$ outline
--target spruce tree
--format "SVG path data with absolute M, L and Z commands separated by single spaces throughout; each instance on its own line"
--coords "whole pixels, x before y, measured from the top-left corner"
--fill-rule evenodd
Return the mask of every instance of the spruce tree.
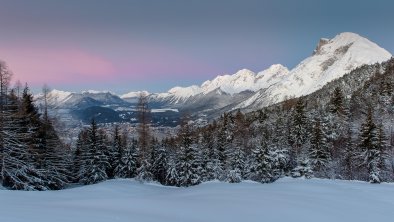
M 137 142 L 136 140 L 132 140 L 130 144 L 126 145 L 126 148 L 123 149 L 121 153 L 122 153 L 121 160 L 119 164 L 115 169 L 115 177 L 120 178 L 132 178 L 136 176 L 137 174 L 137 162 L 138 158 L 137 147 Z
M 312 134 L 310 138 L 310 146 L 309 157 L 312 168 L 316 173 L 320 172 L 325 170 L 329 161 L 330 157 L 328 150 L 328 144 L 326 136 L 322 128 L 320 119 L 316 117 L 315 122 L 313 128 Z
M 306 146 L 305 145 L 307 141 L 308 135 L 308 123 L 306 114 L 305 109 L 305 104 L 303 99 L 299 98 L 294 109 L 292 114 L 291 121 L 292 121 L 289 135 L 290 135 L 290 140 L 292 147 L 290 154 L 290 167 L 293 168 L 297 165 L 297 158 L 301 158 L 301 154 L 304 154 Z
M 340 87 L 336 87 L 334 90 L 332 95 L 330 99 L 330 112 L 332 113 L 339 114 L 343 114 L 344 112 L 344 98 L 343 93 Z
M 359 140 L 360 141 L 359 146 L 361 150 L 361 155 L 362 161 L 364 165 L 367 169 L 369 174 L 369 181 L 372 183 L 380 183 L 381 179 L 380 178 L 380 171 L 378 163 L 379 163 L 379 151 L 378 144 L 379 140 L 378 136 L 377 127 L 373 120 L 371 107 L 368 111 L 366 121 L 362 124 L 361 128 Z
M 237 183 L 241 182 L 244 176 L 245 161 L 244 163 L 245 156 L 244 151 L 240 148 L 242 147 L 234 147 L 234 148 L 230 150 L 232 151 L 228 156 L 230 166 L 229 164 L 228 168 L 229 168 L 227 175 L 227 181 L 231 183 Z
M 267 141 L 267 138 L 263 137 L 261 141 L 261 145 L 256 147 L 253 151 L 252 149 L 253 160 L 251 166 L 249 166 L 249 178 L 255 181 L 263 183 L 273 182 L 274 178 L 272 174 L 272 163 L 269 149 Z
M 105 144 L 105 139 L 103 134 L 98 128 L 96 123 L 93 118 L 90 128 L 88 130 L 88 134 L 87 149 L 88 149 L 85 161 L 86 167 L 86 174 L 82 179 L 83 184 L 92 184 L 108 179 L 107 171 L 108 166 L 109 168 L 108 158 L 105 154 L 106 145 Z
M 3 146 L 3 152 L 1 158 L 2 167 L 1 172 L 1 180 L 4 187 L 17 190 L 46 190 L 45 181 L 43 180 L 44 176 L 41 172 L 34 167 L 34 160 L 31 156 L 28 149 L 29 145 L 25 138 L 29 135 L 25 127 L 25 122 L 18 109 L 18 103 L 16 95 L 11 92 L 11 95 L 3 106 L 2 115 L 2 130 L 0 130 L 1 139 L 1 143 Z
M 166 180 L 167 172 L 168 165 L 167 152 L 163 144 L 159 144 L 155 143 L 155 145 L 153 148 L 152 153 L 153 151 L 152 158 L 152 169 L 153 179 L 161 183 L 161 184 L 165 184 Z
M 107 174 L 109 178 L 114 178 L 116 173 L 115 170 L 120 164 L 121 159 L 122 155 L 122 151 L 125 149 L 122 146 L 122 137 L 120 133 L 119 127 L 117 124 L 114 129 L 113 137 L 111 143 L 111 144 L 108 148 L 107 152 L 109 164 L 109 168 L 107 170 Z
M 345 142 L 345 148 L 343 149 L 342 156 L 342 163 L 345 179 L 351 180 L 355 179 L 354 170 L 355 172 L 355 163 L 357 155 L 352 138 L 352 133 L 350 127 L 348 127 L 348 132 L 344 142 Z
M 197 145 L 193 141 L 191 128 L 188 124 L 184 124 L 181 129 L 180 137 L 181 143 L 180 141 L 179 160 L 176 167 L 180 183 L 180 186 L 189 186 L 198 184 L 201 182 L 201 178 L 199 174 L 199 170 L 200 168 L 197 156 L 197 149 L 196 151 Z

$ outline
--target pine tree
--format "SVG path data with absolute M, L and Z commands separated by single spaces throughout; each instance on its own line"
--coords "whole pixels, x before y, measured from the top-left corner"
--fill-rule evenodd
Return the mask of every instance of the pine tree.
M 360 134 L 360 141 L 359 146 L 361 150 L 361 156 L 363 163 L 366 167 L 368 171 L 369 175 L 369 181 L 372 183 L 380 183 L 380 169 L 378 168 L 379 158 L 378 141 L 379 141 L 377 129 L 376 125 L 373 121 L 372 116 L 372 109 L 370 108 L 367 115 L 366 121 L 362 124 Z
M 153 151 L 152 158 L 152 169 L 153 179 L 161 183 L 161 184 L 165 184 L 166 182 L 167 171 L 168 165 L 167 152 L 163 144 L 161 145 L 157 144 L 153 147 L 152 153 Z
M 34 161 L 35 168 L 42 170 L 44 169 L 43 165 L 45 156 L 45 141 L 43 133 L 46 133 L 42 130 L 42 124 L 40 121 L 40 115 L 38 111 L 33 102 L 33 97 L 29 90 L 28 86 L 26 85 L 23 91 L 20 112 L 20 116 L 23 118 L 25 127 L 26 135 L 25 139 L 29 146 L 29 151 Z
M 235 148 L 231 149 L 232 151 L 228 156 L 230 165 L 229 166 L 229 170 L 227 174 L 227 181 L 231 183 L 237 183 L 241 182 L 244 176 L 244 169 L 245 165 L 244 158 L 245 160 L 245 155 L 243 151 L 240 147 L 233 147 Z
M 275 166 L 275 170 L 274 174 L 278 176 L 279 177 L 286 173 L 286 172 L 290 171 L 289 166 L 289 159 L 290 161 L 289 152 L 290 148 L 287 137 L 287 130 L 286 132 L 287 127 L 285 124 L 283 117 L 280 116 L 276 121 L 275 123 L 275 127 L 274 132 L 272 138 L 272 142 L 271 146 L 273 147 L 273 155 Z
M 22 190 L 46 190 L 43 179 L 44 177 L 33 165 L 33 160 L 29 154 L 28 149 L 29 146 L 25 139 L 28 135 L 25 130 L 24 125 L 25 123 L 19 114 L 17 97 L 12 92 L 11 95 L 3 106 L 2 114 L 2 121 L 0 133 L 1 137 L 1 143 L 3 147 L 1 159 L 2 166 L 1 173 L 1 179 L 3 186 L 11 189 Z
M 121 159 L 122 155 L 122 151 L 125 149 L 122 146 L 122 138 L 120 134 L 119 126 L 117 124 L 114 129 L 114 132 L 111 144 L 108 148 L 109 148 L 107 152 L 109 162 L 110 166 L 107 170 L 107 174 L 109 178 L 114 178 L 116 173 L 115 170 L 120 164 Z
M 297 165 L 297 158 L 300 158 L 301 154 L 303 154 L 306 152 L 305 148 L 307 147 L 306 144 L 308 136 L 308 123 L 305 111 L 305 104 L 302 98 L 300 98 L 297 102 L 295 108 L 294 108 L 291 120 L 292 121 L 289 136 L 290 134 L 290 140 L 292 147 L 291 151 L 290 152 L 290 167 L 293 168 Z
M 344 97 L 342 91 L 340 87 L 337 87 L 335 88 L 330 100 L 330 112 L 332 113 L 339 114 L 343 114 L 344 112 Z
M 109 168 L 108 158 L 105 154 L 106 145 L 105 144 L 105 139 L 103 134 L 97 127 L 95 120 L 93 119 L 90 127 L 88 130 L 88 138 L 87 144 L 88 146 L 87 157 L 89 159 L 85 159 L 86 169 L 86 175 L 82 178 L 82 183 L 87 184 L 92 184 L 108 179 L 107 170 L 108 166 Z
M 87 167 L 90 156 L 89 155 L 89 151 L 87 143 L 88 137 L 88 131 L 86 130 L 81 130 L 81 131 L 78 136 L 77 142 L 76 143 L 76 147 L 73 158 L 73 182 L 79 182 L 83 180 L 81 179 L 87 176 Z
M 328 150 L 328 144 L 326 136 L 322 129 L 321 122 L 319 118 L 316 118 L 315 121 L 313 128 L 312 134 L 310 138 L 310 146 L 309 157 L 312 168 L 315 172 L 319 172 L 324 171 L 329 161 L 330 157 Z
M 118 178 L 132 178 L 136 176 L 137 174 L 137 162 L 138 158 L 137 147 L 137 142 L 138 141 L 134 140 L 129 144 L 127 145 L 125 149 L 120 153 L 122 153 L 121 160 L 118 166 L 116 167 L 115 172 L 115 176 Z
M 381 180 L 383 177 L 382 173 L 387 172 L 387 168 L 386 163 L 389 158 L 387 142 L 387 138 L 384 132 L 384 129 L 382 124 L 381 124 L 377 126 L 377 143 L 378 157 L 378 161 L 377 168 L 379 169 L 381 177 L 380 176 Z
M 48 188 L 58 190 L 63 188 L 69 183 L 69 179 L 72 175 L 68 172 L 70 168 L 69 161 L 67 158 L 68 152 L 58 136 L 52 124 L 49 119 L 45 119 L 41 131 L 44 131 L 41 133 L 43 136 L 42 141 L 44 152 L 44 159 L 43 168 L 45 172 L 45 178 Z
M 176 186 L 181 186 L 181 183 L 180 178 L 178 174 L 178 171 L 177 166 L 179 166 L 178 160 L 175 155 L 169 157 L 167 170 L 166 175 L 166 183 L 167 185 Z
M 342 158 L 343 171 L 345 175 L 345 178 L 351 180 L 355 179 L 354 171 L 355 169 L 355 163 L 357 155 L 352 139 L 352 133 L 350 127 L 348 127 L 348 131 L 347 135 L 345 139 L 345 148 L 344 148 L 342 153 L 343 159 Z
M 232 139 L 232 134 L 230 130 L 230 118 L 229 114 L 224 113 L 222 117 L 221 118 L 221 125 L 219 126 L 217 138 L 217 145 L 216 143 L 217 149 L 217 154 L 221 169 L 224 171 L 226 166 L 227 158 L 226 151 L 229 146 L 229 145 L 233 138 Z
M 180 183 L 180 186 L 189 186 L 198 184 L 201 182 L 201 178 L 199 174 L 199 163 L 197 157 L 196 144 L 193 143 L 192 134 L 189 124 L 184 124 L 181 129 L 180 138 L 181 139 L 179 155 L 179 160 L 176 167 Z
M 272 162 L 271 160 L 269 148 L 267 142 L 267 138 L 263 137 L 261 143 L 261 145 L 256 147 L 252 152 L 253 157 L 253 161 L 251 166 L 249 166 L 249 178 L 255 181 L 263 183 L 273 182 L 275 178 L 273 177 L 272 172 Z

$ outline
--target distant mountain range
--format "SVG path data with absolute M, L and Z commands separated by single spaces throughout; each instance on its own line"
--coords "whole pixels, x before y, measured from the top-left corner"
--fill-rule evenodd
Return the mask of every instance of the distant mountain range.
M 243 69 L 232 75 L 221 75 L 211 80 L 206 81 L 199 86 L 195 85 L 187 87 L 175 87 L 164 93 L 132 92 L 122 95 L 116 95 L 110 92 L 87 91 L 80 93 L 74 93 L 55 90 L 51 91 L 49 97 L 49 103 L 53 108 L 68 109 L 75 113 L 85 113 L 88 108 L 92 116 L 88 116 L 81 119 L 84 121 L 99 114 L 107 113 L 118 117 L 104 118 L 103 122 L 120 121 L 128 121 L 135 118 L 129 113 L 133 113 L 133 108 L 136 104 L 141 93 L 148 95 L 151 108 L 162 110 L 158 114 L 159 124 L 170 125 L 177 124 L 177 116 L 183 112 L 187 112 L 198 118 L 213 118 L 224 112 L 240 109 L 246 111 L 251 111 L 283 101 L 287 98 L 303 96 L 315 92 L 331 81 L 339 78 L 360 66 L 383 62 L 393 57 L 390 53 L 369 40 L 357 34 L 347 32 L 338 35 L 331 39 L 321 39 L 312 54 L 291 70 L 279 64 L 274 65 L 263 71 L 255 73 L 247 69 Z M 171 116 L 170 122 L 166 122 L 166 115 Z M 110 109 L 115 112 L 103 112 L 103 109 Z M 95 112 L 93 107 L 97 107 L 101 111 Z M 82 115 L 73 115 L 80 119 Z M 40 96 L 38 95 L 37 100 L 40 104 Z

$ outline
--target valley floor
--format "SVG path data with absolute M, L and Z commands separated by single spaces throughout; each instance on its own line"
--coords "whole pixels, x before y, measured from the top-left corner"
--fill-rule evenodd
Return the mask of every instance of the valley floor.
M 301 179 L 284 178 L 272 184 L 261 184 L 249 181 L 238 184 L 230 184 L 218 182 L 211 182 L 188 188 L 182 188 L 166 187 L 154 184 L 142 184 L 133 180 L 113 180 L 94 185 L 74 188 L 60 191 L 32 192 L 0 190 L 0 221 L 9 222 L 23 222 L 28 221 L 55 222 L 89 222 L 136 221 L 140 222 L 175 221 L 183 222 L 206 221 L 224 222 L 235 221 L 247 222 L 252 221 L 300 221 L 304 222 L 313 221 L 325 222 L 352 221 L 392 221 L 394 217 L 394 184 L 371 184 L 363 182 L 325 180 L 317 179 L 305 180 Z

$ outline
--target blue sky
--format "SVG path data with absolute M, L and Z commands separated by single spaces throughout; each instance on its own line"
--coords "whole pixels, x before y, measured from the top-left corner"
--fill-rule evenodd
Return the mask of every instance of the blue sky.
M 342 32 L 355 32 L 375 42 L 390 52 L 394 52 L 394 31 L 392 27 L 394 2 L 379 0 L 375 1 L 303 0 L 294 1 L 238 0 L 209 1 L 205 0 L 143 0 L 139 1 L 127 0 L 108 1 L 100 0 L 67 1 L 53 0 L 2 0 L 0 10 L 0 25 L 2 29 L 0 37 L 0 59 L 5 60 L 14 72 L 14 78 L 29 82 L 33 87 L 38 87 L 46 83 L 53 88 L 76 91 L 90 89 L 102 90 L 106 89 L 119 93 L 143 89 L 155 92 L 166 91 L 174 85 L 186 86 L 193 84 L 199 84 L 220 74 L 233 73 L 242 68 L 247 68 L 257 72 L 277 63 L 281 63 L 291 69 L 303 59 L 310 55 L 321 37 L 331 38 Z

